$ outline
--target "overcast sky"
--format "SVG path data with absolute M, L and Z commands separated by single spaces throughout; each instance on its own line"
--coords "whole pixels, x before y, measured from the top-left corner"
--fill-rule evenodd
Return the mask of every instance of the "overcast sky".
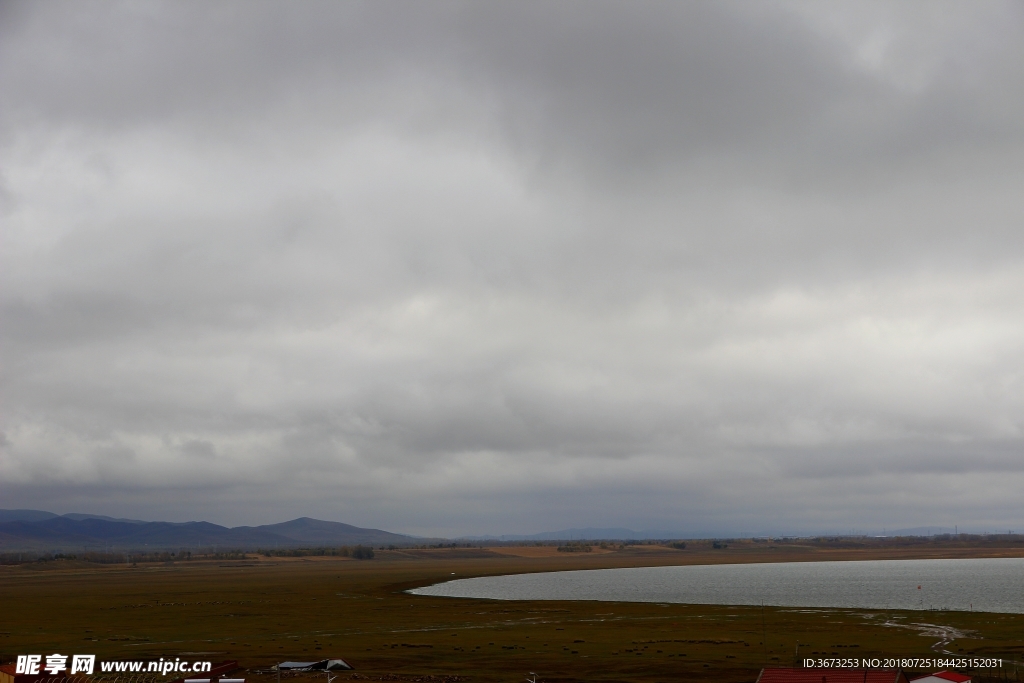
M 240 2 L 4 2 L 0 3 L 0 326 L 2 362 L 0 506 L 233 525 L 277 522 L 303 515 L 415 534 L 528 533 L 577 526 L 611 526 L 715 534 L 876 530 L 925 525 L 1024 532 L 1024 4 L 1017 2 Z

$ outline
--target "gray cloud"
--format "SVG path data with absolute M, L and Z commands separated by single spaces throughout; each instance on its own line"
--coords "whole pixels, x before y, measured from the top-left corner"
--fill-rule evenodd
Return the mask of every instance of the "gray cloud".
M 0 490 L 13 508 L 44 498 L 116 516 L 260 523 L 305 514 L 416 533 L 515 532 L 592 525 L 723 533 L 943 525 L 1012 527 L 1020 518 L 1024 325 L 1021 159 L 1024 143 L 1024 15 L 1015 3 L 879 5 L 608 3 L 463 3 L 151 4 L 3 3 L 0 21 L 0 179 L 3 396 Z M 957 498 L 953 515 L 937 490 Z

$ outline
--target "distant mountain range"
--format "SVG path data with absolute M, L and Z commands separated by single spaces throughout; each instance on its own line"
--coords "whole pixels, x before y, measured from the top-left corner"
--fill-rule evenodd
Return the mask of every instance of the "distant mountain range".
M 149 522 L 78 513 L 61 515 L 37 510 L 0 510 L 0 551 L 93 552 L 133 550 L 245 550 L 321 546 L 329 547 L 349 545 L 408 545 L 422 543 L 426 540 L 376 529 L 361 528 L 342 523 L 318 520 L 305 517 L 278 524 L 230 528 L 202 521 L 181 523 Z
M 0 510 L 0 523 L 11 521 L 41 521 L 61 517 L 75 520 L 96 519 L 115 522 L 122 522 L 142 524 L 147 523 L 141 520 L 136 520 L 121 518 L 115 518 L 96 514 L 74 513 L 68 513 L 64 515 L 58 515 L 47 511 L 31 510 Z
M 660 530 L 635 531 L 624 528 L 598 528 L 589 527 L 569 529 L 525 535 L 517 534 L 492 535 L 466 537 L 462 540 L 532 541 L 610 540 L 658 540 L 686 538 L 692 535 L 684 535 L 679 532 Z
M 81 513 L 58 514 L 37 510 L 0 510 L 0 552 L 23 551 L 50 552 L 169 550 L 189 549 L 195 551 L 228 550 L 281 549 L 300 547 L 332 547 L 358 545 L 389 545 L 404 546 L 445 541 L 437 538 L 427 539 L 305 517 L 278 524 L 229 528 L 203 521 L 182 523 L 152 522 Z M 600 528 L 588 527 L 530 534 L 485 535 L 460 537 L 459 541 L 528 541 L 615 540 L 619 541 L 712 538 L 714 534 L 698 534 L 663 530 L 634 531 L 626 528 Z M 946 527 L 916 527 L 863 534 L 894 536 L 930 536 L 955 532 Z M 781 536 L 773 533 L 756 536 Z
M 584 540 L 590 541 L 605 540 L 609 541 L 699 539 L 741 537 L 821 536 L 833 536 L 834 532 L 808 533 L 810 532 L 784 534 L 776 532 L 763 532 L 755 534 L 741 534 L 733 536 L 726 534 L 700 533 L 666 530 L 651 530 L 635 531 L 625 528 L 600 528 L 588 527 L 567 529 L 526 535 L 518 534 L 467 536 L 459 539 L 470 541 L 561 541 Z M 852 536 L 932 536 L 955 533 L 955 528 L 937 527 L 915 527 L 907 528 L 851 533 Z

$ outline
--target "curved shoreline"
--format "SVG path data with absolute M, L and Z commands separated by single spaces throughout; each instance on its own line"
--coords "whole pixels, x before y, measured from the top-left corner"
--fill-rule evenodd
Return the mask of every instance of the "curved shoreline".
M 783 607 L 797 608 L 930 611 L 969 611 L 1024 614 L 1024 560 L 1020 558 L 959 558 L 939 559 L 881 560 L 702 565 L 587 569 L 466 577 L 406 590 L 410 595 L 516 601 L 587 601 Z

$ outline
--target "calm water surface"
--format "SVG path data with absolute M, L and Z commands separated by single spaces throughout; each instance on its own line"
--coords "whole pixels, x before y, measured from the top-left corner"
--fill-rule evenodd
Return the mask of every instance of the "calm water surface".
M 409 591 L 421 595 L 508 600 L 585 600 L 677 603 L 816 607 L 968 610 L 1024 614 L 1024 558 L 899 560 L 681 566 L 571 571 L 473 578 L 456 580 Z

